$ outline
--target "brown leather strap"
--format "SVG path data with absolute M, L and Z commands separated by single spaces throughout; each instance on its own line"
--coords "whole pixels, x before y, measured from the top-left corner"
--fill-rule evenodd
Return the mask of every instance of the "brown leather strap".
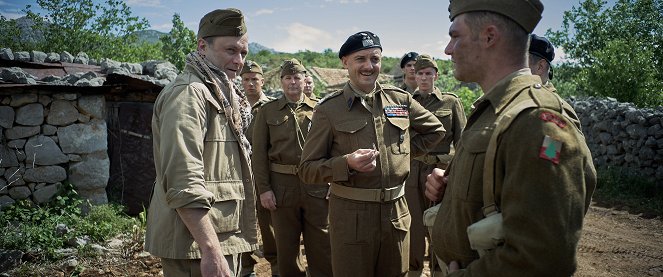
M 371 202 L 386 202 L 390 201 L 395 200 L 403 196 L 405 192 L 405 185 L 403 184 L 396 187 L 389 188 L 375 189 L 357 188 L 340 185 L 335 183 L 331 183 L 330 193 L 336 196 L 347 199 L 360 201 Z
M 274 163 L 270 163 L 270 170 L 273 172 L 284 174 L 297 175 L 298 171 L 298 169 L 297 165 L 286 165 Z

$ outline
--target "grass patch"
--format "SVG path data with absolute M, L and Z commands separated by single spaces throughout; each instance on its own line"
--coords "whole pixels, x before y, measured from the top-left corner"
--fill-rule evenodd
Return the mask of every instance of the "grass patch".
M 123 207 L 115 204 L 91 206 L 80 198 L 71 184 L 65 184 L 53 201 L 41 205 L 37 205 L 30 201 L 18 201 L 11 206 L 3 208 L 0 214 L 0 248 L 8 250 L 19 250 L 31 257 L 30 261 L 39 263 L 57 261 L 62 256 L 57 250 L 65 248 L 76 248 L 79 255 L 88 256 L 93 254 L 88 244 L 77 246 L 73 246 L 67 243 L 78 238 L 88 238 L 90 243 L 101 243 L 119 234 L 130 234 L 134 229 L 135 225 L 142 226 L 139 221 L 124 214 Z M 84 214 L 83 210 L 88 210 Z M 67 226 L 62 228 L 57 226 Z
M 663 217 L 663 186 L 657 185 L 654 181 L 650 181 L 643 177 L 632 174 L 629 170 L 618 168 L 602 168 L 597 169 L 598 179 L 597 188 L 594 194 L 594 199 L 599 205 L 613 207 L 620 209 L 627 210 L 632 213 L 641 214 L 646 218 Z

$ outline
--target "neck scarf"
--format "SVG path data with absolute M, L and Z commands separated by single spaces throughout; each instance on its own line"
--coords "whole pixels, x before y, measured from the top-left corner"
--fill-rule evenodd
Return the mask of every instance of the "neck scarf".
M 213 82 L 213 92 L 222 103 L 225 116 L 230 124 L 232 130 L 241 142 L 240 145 L 247 157 L 251 155 L 251 147 L 249 142 L 245 135 L 245 131 L 247 130 L 252 119 L 251 108 L 245 96 L 240 91 L 228 78 L 224 72 L 195 51 L 187 55 L 186 59 L 186 63 L 194 68 L 205 77 Z

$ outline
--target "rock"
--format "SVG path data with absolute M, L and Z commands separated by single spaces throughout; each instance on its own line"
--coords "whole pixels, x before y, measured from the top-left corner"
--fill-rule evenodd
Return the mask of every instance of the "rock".
M 81 156 L 82 160 L 81 162 L 70 163 L 69 170 L 69 181 L 75 185 L 77 189 L 81 190 L 92 191 L 106 188 L 108 182 L 110 169 L 110 161 L 106 151 L 100 151 L 92 154 L 84 155 Z M 83 194 L 80 190 L 79 193 Z
M 53 185 L 47 186 L 44 187 L 44 188 L 37 190 L 34 191 L 33 196 L 35 203 L 39 204 L 43 203 L 47 203 L 49 201 L 56 195 L 60 188 L 60 186 L 56 184 Z
M 30 62 L 30 53 L 26 51 L 19 51 L 14 53 L 15 57 L 15 60 L 20 61 L 26 62 Z
M 16 167 L 19 165 L 17 156 L 15 150 L 8 147 L 8 146 L 0 144 L 0 168 L 12 167 Z
M 107 130 L 105 121 L 97 119 L 93 119 L 89 123 L 83 124 L 74 124 L 64 127 L 58 129 L 58 135 L 61 149 L 65 153 L 72 153 L 81 154 L 92 153 L 98 151 L 107 151 Z
M 7 195 L 3 195 L 1 196 L 0 197 L 0 210 L 1 210 L 5 207 L 7 207 L 13 205 L 15 202 L 15 200 L 9 196 Z M 3 260 L 1 259 L 0 259 L 1 262 Z
M 9 148 L 17 150 L 19 149 L 23 150 L 25 145 L 26 141 L 25 139 L 19 139 L 15 140 L 12 140 L 7 143 L 7 146 L 9 146 Z
M 60 54 L 53 52 L 49 52 L 51 53 L 48 53 L 46 58 L 45 61 L 45 62 L 50 63 L 56 63 L 60 62 Z
M 22 256 L 25 254 L 21 251 L 17 250 L 10 250 L 0 249 L 0 272 L 4 272 L 16 267 L 20 265 L 21 264 Z
M 30 60 L 33 62 L 44 63 L 46 58 L 47 58 L 47 54 L 43 52 L 32 50 L 34 51 L 30 51 Z
M 59 223 L 61 224 L 57 224 L 55 228 L 55 232 L 58 237 L 61 237 L 70 232 L 70 230 L 66 224 L 65 224 Z
M 40 130 L 40 126 L 17 126 L 8 129 L 5 131 L 5 135 L 7 139 L 17 139 L 29 137 L 38 134 Z
M 9 48 L 0 48 L 0 59 L 7 60 L 14 60 L 14 55 L 11 49 Z M 0 271 L 1 273 L 1 269 Z
M 71 102 L 62 100 L 54 100 L 51 104 L 49 113 L 47 117 L 46 122 L 51 125 L 60 126 L 65 126 L 75 122 L 78 118 L 78 111 Z
M 27 186 L 13 186 L 9 188 L 8 192 L 10 197 L 16 200 L 20 200 L 29 198 L 32 192 L 31 191 Z
M 37 94 L 32 93 L 30 94 L 12 94 L 11 99 L 10 106 L 15 107 L 19 107 L 28 104 L 33 103 L 37 103 L 39 99 Z
M 87 64 L 89 63 L 89 59 L 88 55 L 84 52 L 79 52 L 76 57 L 75 57 L 73 61 L 74 63 L 83 64 Z
M 63 51 L 60 55 L 60 60 L 61 62 L 72 63 L 74 59 L 73 55 L 66 51 Z
M 3 68 L 0 72 L 0 78 L 8 82 L 19 84 L 36 84 L 36 80 L 24 72 L 21 68 L 17 67 L 11 67 L 9 68 Z
M 105 119 L 106 105 L 105 97 L 102 95 L 88 95 L 82 96 L 78 99 L 78 107 L 81 113 L 89 115 L 93 118 L 100 119 Z
M 16 110 L 16 116 L 15 120 L 18 124 L 30 126 L 34 126 L 41 125 L 44 120 L 44 107 L 39 103 L 31 103 L 21 107 Z
M 123 62 L 125 63 L 121 63 L 121 67 L 127 69 L 128 72 L 129 70 L 129 73 L 136 74 L 142 74 L 143 70 L 143 68 L 141 64 L 135 63 L 129 63 Z
M 59 166 L 40 166 L 42 167 L 30 168 L 26 169 L 25 174 L 23 177 L 25 181 L 32 182 L 39 182 L 54 183 L 63 181 L 67 179 L 66 170 Z
M 56 134 L 57 130 L 57 127 L 51 125 L 45 124 L 43 124 L 42 127 L 42 131 L 43 135 L 47 136 L 51 136 Z
M 12 128 L 15 116 L 15 112 L 13 108 L 8 106 L 0 106 L 0 127 L 7 128 Z

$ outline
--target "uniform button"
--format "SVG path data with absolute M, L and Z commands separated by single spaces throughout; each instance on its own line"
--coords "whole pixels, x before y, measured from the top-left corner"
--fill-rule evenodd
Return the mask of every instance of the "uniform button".
M 246 183 L 249 183 L 249 179 L 244 179 L 245 184 Z
M 533 86 L 537 89 L 539 89 L 543 86 L 542 85 L 538 83 Z

